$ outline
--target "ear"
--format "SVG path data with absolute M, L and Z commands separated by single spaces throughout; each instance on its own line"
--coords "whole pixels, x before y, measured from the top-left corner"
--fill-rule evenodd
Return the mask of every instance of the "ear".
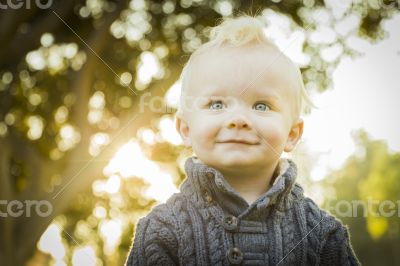
M 179 133 L 182 139 L 183 143 L 186 147 L 191 147 L 191 142 L 189 136 L 189 127 L 188 125 L 181 115 L 177 114 L 176 118 L 175 119 L 175 124 L 177 132 Z
M 295 147 L 299 140 L 300 140 L 303 133 L 304 122 L 302 118 L 299 118 L 296 122 L 292 127 L 289 133 L 287 141 L 285 146 L 284 149 L 285 152 L 291 152 Z

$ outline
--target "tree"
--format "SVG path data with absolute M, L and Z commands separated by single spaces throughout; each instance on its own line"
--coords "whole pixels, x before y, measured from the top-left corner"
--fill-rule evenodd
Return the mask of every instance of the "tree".
M 345 41 L 348 37 L 355 34 L 373 40 L 384 38 L 379 22 L 397 12 L 398 2 L 393 5 L 374 5 L 358 2 L 348 6 L 342 16 L 334 17 L 331 9 L 322 1 L 166 1 L 162 4 L 158 1 L 77 1 L 54 1 L 50 8 L 42 9 L 33 4 L 16 9 L 9 7 L 0 9 L 0 148 L 0 198 L 7 201 L 44 200 L 50 203 L 53 208 L 49 216 L 41 217 L 33 213 L 30 217 L 0 218 L 0 230 L 3 241 L 0 245 L 0 260 L 7 265 L 22 265 L 31 257 L 40 236 L 54 218 L 73 209 L 72 203 L 78 193 L 87 191 L 94 180 L 102 177 L 102 171 L 107 161 L 119 146 L 133 136 L 140 127 L 147 126 L 164 114 L 140 107 L 141 96 L 149 91 L 152 97 L 162 96 L 176 82 L 187 57 L 207 36 L 207 31 L 220 17 L 243 12 L 260 14 L 267 8 L 289 19 L 292 28 L 306 32 L 303 50 L 311 59 L 302 69 L 308 89 L 321 91 L 330 87 L 330 76 L 341 57 L 355 55 Z M 359 27 L 343 35 L 337 34 L 331 43 L 315 43 L 308 33 L 318 29 L 317 13 L 328 17 L 327 27 L 333 28 L 351 14 L 358 14 L 361 18 Z M 141 76 L 141 67 L 147 58 L 159 64 L 158 71 L 146 77 Z M 328 51 L 335 45 L 339 47 L 339 55 L 327 61 L 320 57 L 320 51 Z M 102 136 L 111 142 L 106 145 L 96 144 L 95 136 Z M 175 149 L 166 148 L 160 159 Z M 174 162 L 176 153 L 172 153 L 168 160 Z M 161 143 L 153 149 L 159 149 L 167 144 Z

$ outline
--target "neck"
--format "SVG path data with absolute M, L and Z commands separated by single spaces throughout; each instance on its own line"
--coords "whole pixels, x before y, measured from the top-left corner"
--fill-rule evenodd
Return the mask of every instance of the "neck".
M 235 191 L 247 201 L 249 205 L 256 200 L 263 194 L 269 190 L 273 183 L 274 179 L 277 175 L 278 165 L 279 161 L 272 165 L 267 167 L 263 166 L 261 169 L 257 168 L 250 171 L 245 169 L 232 171 L 228 171 L 220 170 L 223 175 L 225 179 Z

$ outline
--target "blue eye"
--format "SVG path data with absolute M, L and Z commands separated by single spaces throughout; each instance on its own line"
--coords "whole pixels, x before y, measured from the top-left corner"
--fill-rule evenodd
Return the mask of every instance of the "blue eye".
M 216 101 L 211 101 L 210 106 L 209 108 L 211 109 L 218 110 L 222 109 L 224 106 L 221 100 L 214 100 Z
M 264 103 L 257 103 L 253 106 L 253 110 L 254 109 L 258 111 L 266 111 L 268 107 L 269 110 L 270 108 Z

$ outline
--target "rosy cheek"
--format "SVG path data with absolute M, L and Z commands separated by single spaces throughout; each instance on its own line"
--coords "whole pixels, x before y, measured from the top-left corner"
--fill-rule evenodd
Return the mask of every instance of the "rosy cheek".
M 263 134 L 260 134 L 263 136 L 264 140 L 272 143 L 276 143 L 281 142 L 284 137 L 284 131 L 283 127 L 279 126 L 276 125 L 278 124 L 270 124 L 270 125 L 263 128 Z
M 210 138 L 210 134 L 206 127 L 202 127 L 197 126 L 193 128 L 192 132 L 193 136 L 192 134 L 193 141 L 197 143 L 198 145 L 202 146 L 206 145 Z

